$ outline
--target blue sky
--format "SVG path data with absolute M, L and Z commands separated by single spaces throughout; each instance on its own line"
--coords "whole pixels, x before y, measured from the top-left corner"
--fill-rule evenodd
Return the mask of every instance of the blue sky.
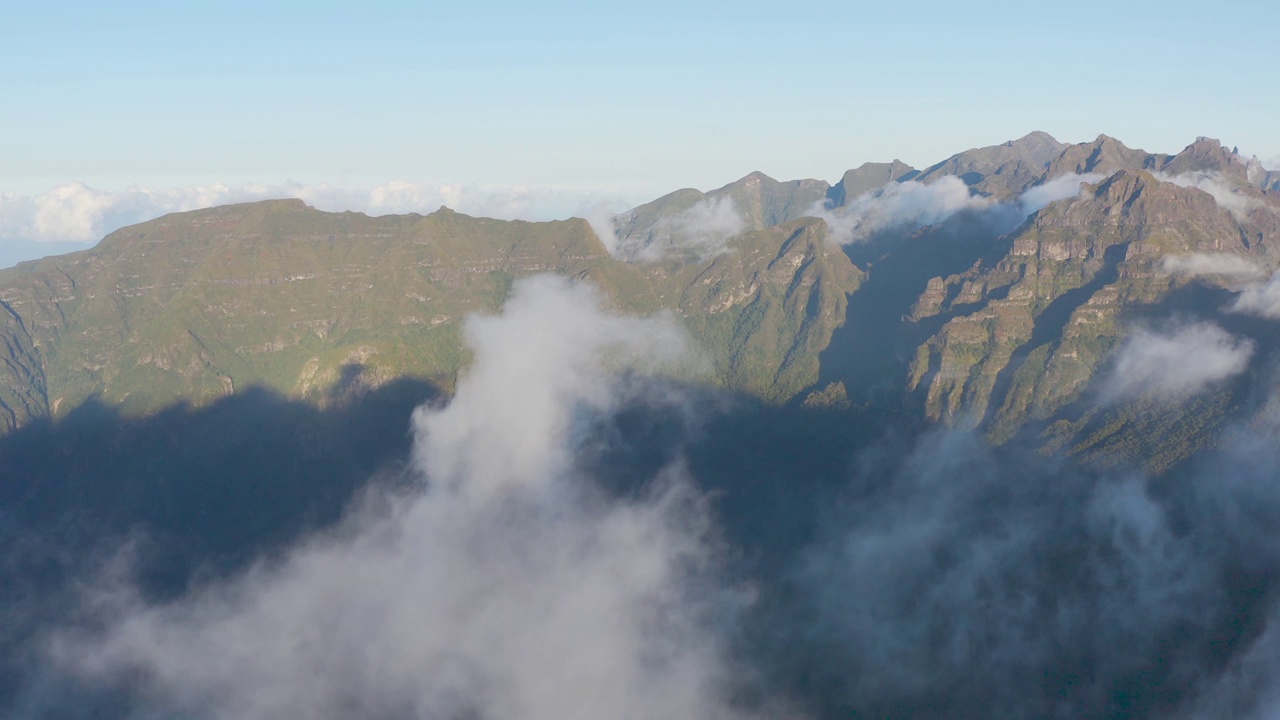
M 527 185 L 619 194 L 637 202 L 678 187 L 713 188 L 757 169 L 779 178 L 816 177 L 831 180 L 864 161 L 900 158 L 920 167 L 970 147 L 996 143 L 1042 128 L 1067 141 L 1085 141 L 1103 132 L 1150 151 L 1176 151 L 1200 135 L 1214 136 L 1274 164 L 1280 157 L 1280 79 L 1272 47 L 1280 21 L 1280 3 L 1222 3 L 1213 9 L 1155 2 L 1083 2 L 1034 6 L 1021 2 L 907 2 L 870 4 L 847 2 L 630 3 L 622 9 L 602 3 L 272 3 L 6 3 L 0 43 L 0 192 L 32 197 L 73 180 L 105 192 L 139 185 L 151 189 L 213 183 L 324 183 L 339 187 L 370 187 L 392 180 L 489 186 Z

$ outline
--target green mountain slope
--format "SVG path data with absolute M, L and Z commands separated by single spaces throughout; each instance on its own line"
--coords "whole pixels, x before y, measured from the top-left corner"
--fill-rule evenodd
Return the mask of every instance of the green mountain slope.
M 842 298 L 856 286 L 856 273 L 840 250 L 821 241 L 825 228 L 815 223 L 770 228 L 738 237 L 732 250 L 707 263 L 636 266 L 612 258 L 584 220 L 532 224 L 473 218 L 444 209 L 432 214 L 372 218 L 355 213 L 323 213 L 296 201 L 274 201 L 176 214 L 118 231 L 90 251 L 25 264 L 0 273 L 0 295 L 7 311 L 0 319 L 6 350 L 2 424 L 9 430 L 42 415 L 62 415 L 91 396 L 140 414 L 180 400 L 202 403 L 252 385 L 264 385 L 293 396 L 324 399 L 341 384 L 376 386 L 401 375 L 430 378 L 447 389 L 465 361 L 458 324 L 469 312 L 498 310 L 514 278 L 549 272 L 590 279 L 630 313 L 674 309 L 715 338 L 711 362 L 721 382 L 777 396 L 804 363 L 786 350 L 794 345 L 820 346 L 842 319 Z

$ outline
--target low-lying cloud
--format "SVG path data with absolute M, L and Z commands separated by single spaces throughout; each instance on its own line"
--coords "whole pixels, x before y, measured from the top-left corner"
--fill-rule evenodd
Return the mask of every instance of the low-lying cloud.
M 811 213 L 826 222 L 834 238 L 843 245 L 865 240 L 877 232 L 896 228 L 917 227 L 938 223 L 964 210 L 985 209 L 993 204 L 990 200 L 972 194 L 963 181 L 953 176 L 946 176 L 929 184 L 913 181 L 890 183 L 879 189 L 855 198 L 843 207 L 831 209 L 819 203 Z
M 617 242 L 616 254 L 625 259 L 642 262 L 655 262 L 669 257 L 688 256 L 704 259 L 720 254 L 727 249 L 729 240 L 743 232 L 747 226 L 732 197 L 723 196 L 716 198 L 710 197 L 702 199 L 684 211 L 660 218 L 646 233 Z
M 1254 208 L 1265 206 L 1260 200 L 1234 191 L 1229 183 L 1218 172 L 1191 172 L 1174 175 L 1156 172 L 1155 177 L 1160 181 L 1169 182 L 1182 187 L 1196 188 L 1212 196 L 1217 204 L 1238 219 L 1244 220 Z
M 768 431 L 754 436 L 749 415 L 729 418 L 727 431 L 682 461 L 664 463 L 621 491 L 611 491 L 580 457 L 603 441 L 594 423 L 630 412 L 629 399 L 685 409 L 677 386 L 653 394 L 644 374 L 681 366 L 685 341 L 670 319 L 610 316 L 591 287 L 545 277 L 519 283 L 502 315 L 469 319 L 464 332 L 475 357 L 448 406 L 422 408 L 414 415 L 413 488 L 374 494 L 341 525 L 231 580 L 208 583 L 169 603 L 142 599 L 124 573 L 99 583 L 75 628 L 54 633 L 48 657 L 79 682 L 116 691 L 130 703 L 117 717 L 275 718 L 588 718 L 893 717 L 898 718 L 1271 717 L 1276 709 L 1280 570 L 1280 409 L 1274 403 L 1227 432 L 1219 450 L 1157 480 L 1124 470 L 1102 472 L 1015 443 L 994 449 L 972 434 L 941 431 L 876 441 L 820 432 L 834 418 L 768 410 Z M 1116 358 L 1126 393 L 1180 395 L 1227 378 L 1247 361 L 1253 346 L 1210 323 L 1133 332 Z M 750 452 L 765 460 L 713 478 L 717 463 L 696 461 L 699 450 L 732 454 L 769 441 Z M 32 693 L 63 710 L 77 708 L 64 692 Z M 827 469 L 808 453 L 845 453 Z M 728 546 L 749 534 L 752 547 Z
M 1058 177 L 1030 188 L 1014 201 L 1002 203 L 975 194 L 956 176 L 945 176 L 929 184 L 914 181 L 892 182 L 879 189 L 858 197 L 843 207 L 829 208 L 822 204 L 816 205 L 812 213 L 826 222 L 834 238 L 842 244 L 861 242 L 878 232 L 895 229 L 913 229 L 942 222 L 959 213 L 967 211 L 987 214 L 992 227 L 998 232 L 1010 231 L 1029 216 L 1053 202 L 1078 195 L 1084 184 L 1096 182 L 1103 177 L 1096 174 L 1075 174 Z
M 1241 256 L 1227 253 L 1191 253 L 1189 254 L 1167 256 L 1163 262 L 1164 271 L 1174 274 L 1195 276 L 1204 275 L 1219 275 L 1231 278 L 1254 278 L 1263 275 L 1262 269 L 1253 262 Z
M 575 470 L 571 459 L 585 419 L 615 403 L 619 370 L 648 371 L 680 363 L 684 342 L 672 320 L 624 318 L 605 313 L 593 288 L 542 276 L 518 283 L 502 315 L 470 318 L 464 333 L 476 357 L 446 408 L 420 408 L 415 417 L 414 467 L 424 485 L 418 491 L 377 497 L 339 528 L 231 581 L 209 585 L 172 604 L 145 603 L 126 583 L 109 583 L 93 597 L 102 632 L 61 632 L 52 643 L 52 656 L 63 669 L 91 685 L 126 689 L 142 703 L 137 716 L 192 713 L 207 718 L 336 720 L 356 717 L 565 719 L 742 718 L 722 697 L 727 669 L 719 627 L 731 623 L 740 597 L 717 580 L 717 555 L 702 501 L 677 465 L 662 470 L 638 496 L 613 500 Z
M 1271 319 L 1280 319 L 1280 272 L 1277 272 L 1264 282 L 1258 283 L 1245 288 L 1229 307 L 1229 311 Z
M 1276 657 L 1280 648 L 1275 597 L 1280 548 L 1270 527 L 1280 518 L 1277 478 L 1277 416 L 1272 408 L 1228 436 L 1222 447 L 1186 474 L 1154 481 L 1132 472 L 1099 473 L 1019 448 L 991 448 L 972 435 L 942 432 L 927 436 L 912 448 L 877 448 L 858 463 L 846 496 L 830 504 L 821 540 L 806 550 L 790 581 L 792 603 L 776 615 L 777 673 L 820 694 L 815 714 L 821 717 L 980 718 L 1271 718 L 1277 708 Z M 808 653 L 785 652 L 797 643 L 807 643 Z
M 1082 174 L 1070 174 L 1057 177 L 1030 188 L 1019 197 L 1018 202 L 1021 213 L 1024 217 L 1038 211 L 1053 202 L 1078 196 L 1084 184 L 1094 184 L 1104 179 L 1103 175 L 1095 173 L 1084 173 Z
M 1246 370 L 1255 348 L 1254 342 L 1247 338 L 1237 338 L 1215 324 L 1207 322 L 1195 322 L 1163 331 L 1147 328 L 1138 328 L 1127 337 L 1116 352 L 1111 369 L 1103 388 L 1106 394 L 1116 400 L 1126 400 L 1142 397 L 1149 397 L 1163 401 L 1182 399 L 1198 393 L 1215 384 L 1240 374 Z

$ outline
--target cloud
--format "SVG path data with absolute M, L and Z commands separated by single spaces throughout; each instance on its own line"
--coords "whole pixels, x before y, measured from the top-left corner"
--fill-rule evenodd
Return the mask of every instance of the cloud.
M 914 181 L 890 183 L 879 189 L 859 196 L 844 206 L 835 209 L 827 208 L 820 202 L 810 213 L 826 222 L 834 238 L 842 244 L 864 241 L 876 232 L 895 228 L 918 227 L 938 223 L 961 211 L 988 208 L 993 204 L 989 199 L 972 195 L 968 187 L 960 179 L 953 176 L 945 176 L 932 183 L 926 184 Z
M 928 184 L 913 181 L 889 183 L 877 190 L 858 197 L 845 206 L 833 209 L 819 203 L 811 213 L 826 222 L 835 238 L 842 244 L 863 241 L 877 232 L 893 229 L 912 229 L 941 222 L 963 211 L 982 213 L 997 233 L 1010 231 L 1032 214 L 1052 202 L 1077 195 L 1083 184 L 1097 182 L 1102 176 L 1094 174 L 1079 174 L 1059 177 L 1029 189 L 1013 202 L 998 203 L 988 198 L 972 194 L 969 188 L 958 177 L 946 176 Z
M 1280 412 L 1274 404 L 1227 433 L 1220 450 L 1158 480 L 1127 471 L 1103 472 L 1012 443 L 993 448 L 971 433 L 935 432 L 871 442 L 830 425 L 835 417 L 760 406 L 733 417 L 683 464 L 662 462 L 624 491 L 613 492 L 581 453 L 602 440 L 597 428 L 626 414 L 628 434 L 654 420 L 623 403 L 635 398 L 664 405 L 653 424 L 668 438 L 671 402 L 635 376 L 680 364 L 682 339 L 669 320 L 609 316 L 588 287 L 540 277 L 519 285 L 502 315 L 470 319 L 464 332 L 476 356 L 449 406 L 421 408 L 414 418 L 416 489 L 375 495 L 340 526 L 229 582 L 211 582 L 168 604 L 141 600 L 126 579 L 109 584 L 53 645 L 63 666 L 134 701 L 119 717 L 290 718 L 666 717 L 727 718 L 750 714 L 721 695 L 727 677 L 748 706 L 763 696 L 801 704 L 809 717 L 951 717 L 1266 717 L 1277 701 L 1275 674 L 1280 563 Z M 728 562 L 742 562 L 744 582 L 726 581 Z M 79 710 L 73 695 L 47 693 L 62 708 Z M 713 508 L 692 483 L 719 490 Z M 599 466 L 635 473 L 606 454 Z M 855 411 L 856 422 L 885 422 Z
M 1196 394 L 1212 385 L 1244 372 L 1254 352 L 1253 340 L 1236 338 L 1215 324 L 1200 322 L 1184 325 L 1165 333 L 1142 327 L 1131 333 L 1116 352 L 1110 373 L 1103 385 L 1105 393 L 1118 400 L 1151 397 L 1161 400 L 1174 400 Z
M 1218 275 L 1243 278 L 1256 277 L 1263 274 L 1262 269 L 1248 259 L 1237 255 L 1225 253 L 1190 253 L 1190 254 L 1167 256 L 1163 262 L 1163 269 L 1172 274 L 1195 275 Z
M 1228 182 L 1218 172 L 1193 172 L 1174 175 L 1159 173 L 1154 175 L 1158 180 L 1175 184 L 1182 187 L 1196 188 L 1212 196 L 1218 205 L 1229 212 L 1238 219 L 1244 220 L 1254 208 L 1266 206 L 1260 200 L 1234 191 Z
M 1271 319 L 1280 319 L 1280 271 L 1270 277 L 1267 281 L 1253 285 L 1244 289 L 1238 297 L 1229 307 L 1229 311 Z
M 614 220 L 617 208 L 613 208 L 605 203 L 598 203 L 587 208 L 583 216 L 591 227 L 610 254 L 615 255 L 619 254 L 619 239 L 617 235 L 617 230 Z
M 214 719 L 397 717 L 414 718 L 723 718 L 742 717 L 721 696 L 727 668 L 719 626 L 730 624 L 742 597 L 717 580 L 717 558 L 703 504 L 677 465 L 664 469 L 635 497 L 613 498 L 573 468 L 574 447 L 586 419 L 616 403 L 620 370 L 650 371 L 679 364 L 684 343 L 671 318 L 641 319 L 608 315 L 594 289 L 549 276 L 518 282 L 502 315 L 468 319 L 464 334 L 476 357 L 448 406 L 415 412 L 414 467 L 424 484 L 419 490 L 375 497 L 336 531 L 309 541 L 229 582 L 210 584 L 169 605 L 144 602 L 127 583 L 108 583 L 94 599 L 102 632 L 63 631 L 51 644 L 53 658 L 84 681 L 129 691 L 143 703 L 138 716 L 195 714 Z
M 844 501 L 833 504 L 820 541 L 807 550 L 793 581 L 801 591 L 800 612 L 825 653 L 806 659 L 814 686 L 829 688 L 828 707 L 856 707 L 855 716 L 930 717 L 944 706 L 948 717 L 1100 717 L 1107 687 L 1148 664 L 1156 648 L 1214 598 L 1197 577 L 1200 568 L 1180 565 L 1191 548 L 1178 539 L 1140 479 L 1091 477 L 1015 453 L 995 451 L 966 434 L 941 433 L 925 438 L 900 461 L 882 457 L 861 468 Z
M 1105 176 L 1095 173 L 1063 175 L 1030 188 L 1019 197 L 1018 202 L 1021 212 L 1024 217 L 1028 216 L 1053 202 L 1079 195 L 1081 189 L 1084 184 L 1093 184 L 1102 180 Z
M 454 184 L 431 184 L 394 181 L 366 190 L 345 189 L 323 184 L 243 185 L 233 187 L 219 183 L 158 190 L 136 187 L 114 192 L 98 190 L 77 182 L 64 184 L 36 197 L 8 193 L 0 194 L 0 240 L 55 241 L 95 241 L 116 229 L 167 214 L 225 204 L 279 198 L 298 198 L 319 209 L 329 211 L 356 211 L 376 215 L 432 212 L 443 205 L 462 213 L 501 219 L 550 220 L 581 213 L 583 209 L 604 202 L 616 203 L 619 199 L 604 193 L 565 189 L 524 187 L 486 188 Z
M 1184 473 L 1153 480 L 1131 472 L 1098 472 L 1024 448 L 992 448 L 973 435 L 935 432 L 906 447 L 889 441 L 861 452 L 844 493 L 828 499 L 818 541 L 802 552 L 786 586 L 786 604 L 760 621 L 774 625 L 775 672 L 810 693 L 819 717 L 937 717 L 940 707 L 951 718 L 1216 717 L 1264 718 L 1280 699 L 1274 664 L 1280 647 L 1276 578 L 1280 568 L 1280 545 L 1271 529 L 1280 518 L 1280 440 L 1274 412 L 1268 410 L 1230 433 L 1219 448 Z
M 672 256 L 691 255 L 699 259 L 707 259 L 727 250 L 729 240 L 743 232 L 746 226 L 734 200 L 727 196 L 702 199 L 689 208 L 673 215 L 661 217 L 644 235 L 633 237 L 616 244 L 615 254 L 626 259 L 641 262 L 655 262 Z M 596 233 L 609 232 L 606 228 Z

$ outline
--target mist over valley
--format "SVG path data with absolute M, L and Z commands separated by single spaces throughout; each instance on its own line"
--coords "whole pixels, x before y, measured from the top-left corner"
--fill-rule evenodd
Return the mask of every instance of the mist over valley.
M 0 270 L 0 707 L 12 718 L 975 718 L 1270 718 L 1280 710 L 1276 621 L 1280 612 L 1280 396 L 1276 396 L 1280 306 L 1280 172 L 1206 137 L 1174 154 L 1146 153 L 1107 136 L 1071 145 L 1039 132 L 917 169 L 899 161 L 861 164 L 833 183 L 751 174 L 710 192 L 684 188 L 619 213 L 595 204 L 567 220 L 496 219 L 443 208 L 427 214 L 328 212 L 291 198 L 186 209 L 116 229 L 91 248 Z

